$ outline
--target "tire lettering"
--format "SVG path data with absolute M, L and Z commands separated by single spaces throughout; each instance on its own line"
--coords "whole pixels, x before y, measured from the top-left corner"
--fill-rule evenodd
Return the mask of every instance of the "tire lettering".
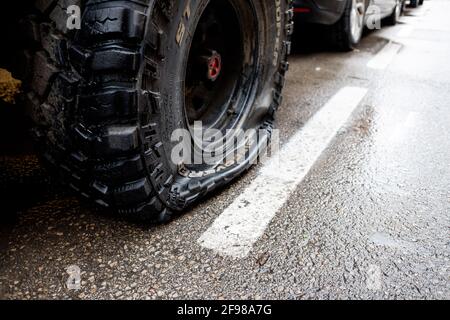
M 281 46 L 280 37 L 281 39 L 282 28 L 281 23 L 282 17 L 281 0 L 275 0 L 276 10 L 276 30 L 277 28 L 275 43 L 273 61 L 273 65 L 275 68 L 278 64 L 279 57 L 279 53 Z
M 176 42 L 180 47 L 184 39 L 184 36 L 186 31 L 186 27 L 183 21 L 183 17 L 187 19 L 188 21 L 191 15 L 191 9 L 190 0 L 188 0 L 187 4 L 183 12 L 182 21 L 180 21 L 177 32 L 176 37 Z

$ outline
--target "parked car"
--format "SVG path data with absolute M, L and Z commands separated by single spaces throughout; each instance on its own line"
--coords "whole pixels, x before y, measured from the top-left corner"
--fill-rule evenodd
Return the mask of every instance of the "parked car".
M 298 19 L 305 22 L 327 25 L 331 27 L 331 38 L 334 45 L 343 50 L 349 50 L 359 43 L 363 33 L 364 27 L 370 21 L 382 19 L 386 19 L 387 23 L 395 26 L 401 14 L 405 0 L 294 0 L 294 11 Z

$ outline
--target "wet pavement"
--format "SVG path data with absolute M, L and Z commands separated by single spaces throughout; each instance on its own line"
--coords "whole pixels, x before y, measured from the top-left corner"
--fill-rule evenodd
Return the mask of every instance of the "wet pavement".
M 263 299 L 378 299 L 450 299 L 450 65 L 448 58 L 450 54 L 450 2 L 433 0 L 417 10 L 408 10 L 399 25 L 368 33 L 356 51 L 348 53 L 335 52 L 300 34 L 291 61 L 284 102 L 276 121 L 284 144 L 300 129 L 343 87 L 352 86 L 368 88 L 368 93 L 352 116 L 279 211 L 247 257 L 238 259 L 220 255 L 200 246 L 197 240 L 258 174 L 258 168 L 253 169 L 238 181 L 167 225 L 161 226 L 143 226 L 124 221 L 81 202 L 51 179 L 28 148 L 18 148 L 25 144 L 19 128 L 9 125 L 0 129 L 6 147 L 0 154 L 0 189 L 2 196 L 0 247 L 0 298 L 147 299 L 231 299 L 236 298 Z M 368 64 L 390 40 L 402 47 L 385 70 L 368 69 Z M 68 290 L 68 266 L 78 266 L 81 272 L 81 290 Z

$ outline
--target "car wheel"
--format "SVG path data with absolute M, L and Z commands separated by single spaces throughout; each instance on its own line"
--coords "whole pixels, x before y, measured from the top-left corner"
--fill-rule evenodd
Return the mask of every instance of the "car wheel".
M 346 7 L 344 13 L 340 20 L 336 24 L 331 27 L 331 40 L 334 46 L 341 50 L 345 51 L 352 50 L 360 41 L 363 33 L 366 9 L 364 0 L 347 0 Z
M 61 9 L 74 1 L 36 1 L 41 6 L 30 28 L 35 35 L 35 52 L 31 69 L 32 75 L 28 96 L 36 126 L 35 132 L 45 159 L 73 189 L 96 203 L 132 218 L 165 222 L 176 212 L 180 212 L 216 189 L 229 183 L 249 167 L 270 139 L 274 114 L 282 100 L 281 94 L 287 69 L 293 13 L 290 0 L 262 1 L 257 0 L 141 1 L 109 1 L 89 0 L 81 3 L 83 10 L 81 29 L 75 32 L 66 29 L 67 13 Z M 203 130 L 211 129 L 233 135 L 243 130 L 261 130 L 258 143 L 246 144 L 246 154 L 238 162 L 237 155 L 231 159 L 219 154 L 214 163 L 174 163 L 172 153 L 178 142 L 173 140 L 173 133 L 181 129 L 191 134 L 195 124 L 200 123 Z M 189 144 L 201 153 L 210 140 L 201 141 L 200 145 L 190 136 Z
M 401 14 L 404 14 L 406 6 L 406 0 L 401 0 Z

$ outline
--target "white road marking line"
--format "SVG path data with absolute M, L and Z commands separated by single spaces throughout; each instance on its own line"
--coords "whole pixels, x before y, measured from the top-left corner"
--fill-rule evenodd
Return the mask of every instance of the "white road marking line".
M 399 142 L 404 141 L 407 137 L 407 135 L 411 130 L 412 129 L 416 128 L 420 118 L 420 113 L 418 112 L 410 112 L 403 123 L 399 123 L 395 128 L 389 138 L 388 138 L 391 143 Z
M 404 125 L 405 125 L 405 127 L 409 129 L 413 129 L 417 127 L 417 122 L 418 122 L 420 117 L 420 113 L 418 112 L 411 112 L 409 113 Z
M 311 169 L 317 160 L 329 145 L 339 130 L 345 123 L 367 93 L 368 89 L 355 87 L 345 87 L 338 92 L 299 132 L 295 134 L 283 148 L 279 151 L 279 155 L 269 160 L 263 167 L 256 178 L 246 189 L 214 222 L 208 230 L 198 239 L 198 243 L 205 248 L 211 249 L 222 255 L 237 258 L 244 258 L 249 254 L 254 243 L 262 236 L 272 219 L 285 203 L 291 194 L 302 181 Z
M 398 33 L 397 36 L 402 38 L 406 38 L 410 37 L 410 36 L 414 30 L 414 27 L 410 25 L 402 26 Z
M 381 70 L 386 69 L 393 60 L 398 53 L 401 47 L 401 45 L 396 43 L 390 42 L 375 56 L 375 57 L 368 62 L 367 67 L 374 69 Z

